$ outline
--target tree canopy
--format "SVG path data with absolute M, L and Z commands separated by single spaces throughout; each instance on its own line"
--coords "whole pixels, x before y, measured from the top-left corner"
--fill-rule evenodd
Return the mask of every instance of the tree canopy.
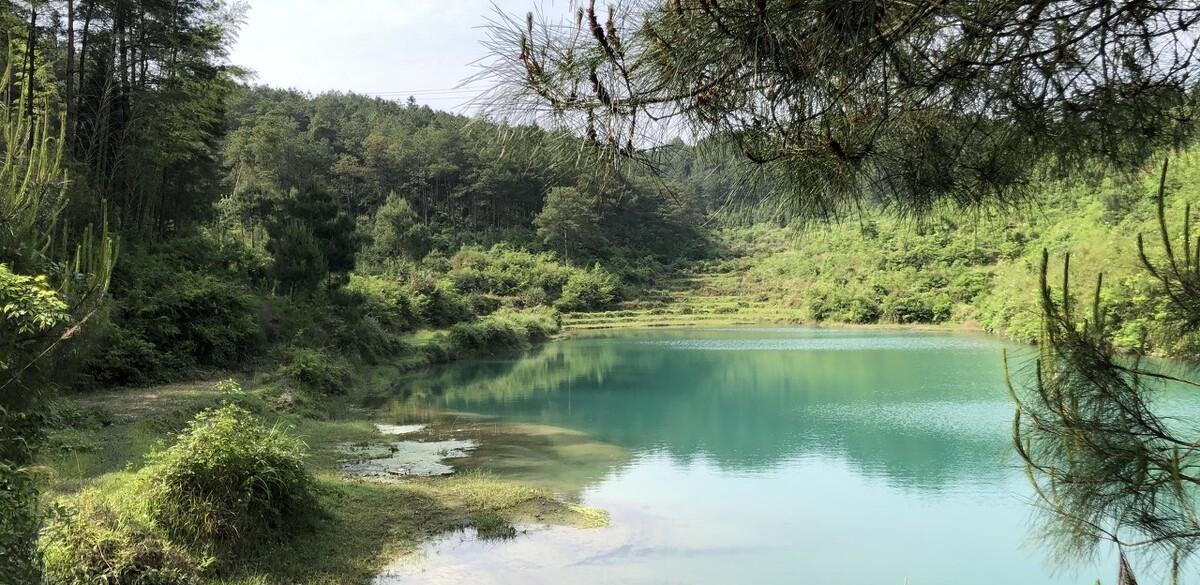
M 1188 1 L 1006 0 L 922 0 L 911 2 L 880 0 L 625 0 L 602 10 L 589 0 L 566 22 L 529 15 L 523 19 L 501 14 L 491 25 L 489 45 L 495 58 L 482 75 L 496 84 L 483 103 L 498 115 L 557 123 L 586 137 L 611 157 L 643 157 L 671 137 L 682 134 L 717 141 L 738 151 L 768 175 L 779 176 L 765 202 L 781 216 L 827 217 L 863 201 L 876 201 L 903 212 L 925 212 L 944 200 L 966 205 L 1009 201 L 1019 195 L 1029 173 L 1043 163 L 1062 170 L 1099 156 L 1122 169 L 1135 168 L 1160 147 L 1182 144 L 1195 130 L 1198 37 L 1192 31 L 1200 19 L 1200 6 Z

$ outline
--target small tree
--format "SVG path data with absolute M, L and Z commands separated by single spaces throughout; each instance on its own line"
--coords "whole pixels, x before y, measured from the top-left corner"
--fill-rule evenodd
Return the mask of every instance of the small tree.
M 535 217 L 534 222 L 538 234 L 546 246 L 561 251 L 565 260 L 570 261 L 573 251 L 577 257 L 582 253 L 593 252 L 601 246 L 604 240 L 596 216 L 586 196 L 575 187 L 555 187 L 547 193 L 542 211 Z
M 366 250 L 368 258 L 377 263 L 383 263 L 398 258 L 405 258 L 411 260 L 421 260 L 431 249 L 431 241 L 429 229 L 420 222 L 408 200 L 391 193 L 384 204 L 377 210 L 369 229 L 370 242 Z
M 342 286 L 347 280 L 349 271 L 354 268 L 355 250 L 354 224 L 347 214 L 339 210 L 330 195 L 323 189 L 303 193 L 293 188 L 286 197 L 270 199 L 260 206 L 259 212 L 267 218 L 266 227 L 269 238 L 267 249 L 273 258 L 271 273 L 276 282 L 290 291 L 313 291 L 324 281 L 331 287 Z

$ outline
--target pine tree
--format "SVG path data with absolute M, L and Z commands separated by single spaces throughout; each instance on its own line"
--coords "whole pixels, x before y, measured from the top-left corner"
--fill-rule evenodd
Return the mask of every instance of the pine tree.
M 1184 0 L 1134 1 L 918 0 L 914 2 L 801 0 L 625 0 L 602 10 L 590 0 L 567 22 L 500 16 L 491 28 L 488 43 L 495 58 L 480 75 L 495 87 L 482 101 L 497 116 L 559 125 L 593 142 L 596 161 L 630 158 L 652 162 L 654 153 L 679 134 L 715 140 L 754 163 L 764 176 L 778 177 L 763 203 L 789 217 L 831 217 L 862 202 L 880 202 L 906 212 L 924 212 L 943 202 L 971 205 L 1012 201 L 1039 165 L 1050 164 L 1063 171 L 1098 156 L 1123 169 L 1136 168 L 1161 147 L 1180 144 L 1195 132 L 1200 39 L 1190 32 L 1200 21 L 1200 6 Z

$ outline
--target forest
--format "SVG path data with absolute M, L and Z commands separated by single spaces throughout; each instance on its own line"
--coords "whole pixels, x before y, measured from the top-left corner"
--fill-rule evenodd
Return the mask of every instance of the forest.
M 1044 352 L 1033 391 L 1016 389 L 1016 451 L 1051 497 L 1080 550 L 1105 539 L 1108 520 L 1170 546 L 1175 571 L 1200 541 L 1192 526 L 1194 448 L 1144 407 L 1143 360 L 1200 360 L 1196 305 L 1200 249 L 1191 232 L 1200 161 L 1190 124 L 1198 95 L 1185 58 L 1169 63 L 1122 42 L 1187 30 L 1200 14 L 1179 2 L 1115 3 L 1143 13 L 1102 17 L 1123 55 L 1103 69 L 1125 86 L 1072 86 L 1060 77 L 1089 67 L 1038 60 L 1056 93 L 1040 100 L 1074 100 L 1077 117 L 1038 118 L 1061 103 L 1025 103 L 1020 83 L 991 86 L 1023 63 L 983 33 L 936 57 L 954 65 L 927 70 L 912 57 L 892 54 L 883 65 L 829 55 L 781 32 L 775 50 L 810 55 L 802 68 L 772 53 L 767 82 L 734 67 L 717 82 L 676 62 L 711 54 L 710 72 L 748 56 L 758 31 L 791 25 L 761 16 L 783 2 L 656 2 L 639 26 L 580 7 L 572 59 L 555 26 L 516 17 L 494 21 L 488 46 L 514 49 L 499 55 L 488 114 L 456 115 L 421 103 L 333 91 L 318 94 L 257 84 L 229 55 L 246 7 L 223 0 L 65 0 L 0 3 L 0 89 L 0 583 L 107 584 L 256 583 L 366 583 L 389 555 L 456 525 L 507 535 L 522 510 L 537 509 L 567 525 L 601 525 L 603 513 L 485 473 L 397 485 L 347 482 L 326 446 L 373 439 L 375 431 L 352 413 L 433 367 L 525 351 L 578 334 L 679 326 L 898 327 L 987 334 Z M 1039 18 L 1000 2 L 993 27 L 1086 25 L 1097 2 L 1056 2 Z M 853 96 L 816 132 L 807 118 L 775 119 L 739 93 L 747 86 L 799 113 L 815 93 Z M 900 103 L 893 118 L 875 120 L 874 89 L 835 70 L 883 71 Z M 662 136 L 658 145 L 633 143 L 667 103 L 702 131 Z M 873 48 L 836 9 L 825 7 L 836 46 Z M 992 99 L 1009 104 L 992 111 L 939 112 Z M 918 88 L 948 86 L 946 103 L 928 104 Z M 510 114 L 544 109 L 551 106 L 563 124 Z M 1069 437 L 1094 432 L 1094 450 L 1071 446 Z M 667 82 L 645 73 L 647 64 L 678 73 Z M 1074 391 L 1074 410 L 1053 398 Z M 910 39 L 933 42 L 914 24 Z M 904 19 L 880 8 L 874 19 Z

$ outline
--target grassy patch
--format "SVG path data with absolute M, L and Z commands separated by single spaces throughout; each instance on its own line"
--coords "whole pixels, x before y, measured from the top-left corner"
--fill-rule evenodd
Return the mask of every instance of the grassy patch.
M 443 478 L 417 478 L 391 482 L 349 479 L 340 473 L 335 444 L 383 439 L 373 423 L 340 402 L 331 402 L 330 410 L 339 416 L 318 420 L 275 411 L 254 390 L 232 396 L 212 382 L 83 397 L 67 401 L 66 407 L 86 414 L 52 431 L 51 443 L 60 447 L 44 453 L 48 499 L 72 504 L 85 497 L 93 509 L 123 511 L 125 520 L 102 533 L 83 535 L 92 541 L 145 542 L 141 549 L 157 554 L 174 550 L 156 540 L 148 530 L 154 523 L 136 511 L 140 509 L 133 486 L 146 455 L 157 446 L 170 444 L 197 412 L 231 400 L 259 412 L 272 424 L 287 427 L 306 442 L 310 453 L 304 464 L 316 477 L 314 492 L 320 512 L 307 529 L 295 531 L 283 540 L 266 539 L 204 567 L 201 581 L 223 585 L 310 585 L 368 583 L 375 574 L 398 556 L 418 550 L 422 543 L 445 532 L 472 526 L 491 538 L 515 534 L 514 524 L 533 522 L 596 528 L 608 522 L 606 514 L 561 500 L 547 490 L 514 484 L 492 475 L 473 471 Z M 385 417 L 408 416 L 391 411 Z

